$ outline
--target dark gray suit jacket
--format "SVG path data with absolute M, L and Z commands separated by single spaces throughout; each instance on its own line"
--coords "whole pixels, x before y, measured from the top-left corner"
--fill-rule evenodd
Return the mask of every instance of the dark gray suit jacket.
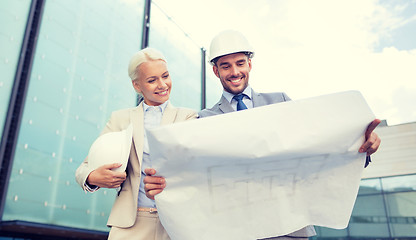
M 276 103 L 283 102 L 292 100 L 283 92 L 269 93 L 257 93 L 252 90 L 252 99 L 254 107 L 258 107 Z M 234 111 L 229 102 L 222 96 L 219 102 L 215 104 L 212 108 L 203 110 L 198 113 L 199 118 L 207 117 L 220 114 L 232 112 Z M 316 235 L 315 230 L 313 226 L 307 226 L 286 236 L 297 237 L 308 237 Z M 280 239 L 278 238 L 271 238 L 274 239 Z

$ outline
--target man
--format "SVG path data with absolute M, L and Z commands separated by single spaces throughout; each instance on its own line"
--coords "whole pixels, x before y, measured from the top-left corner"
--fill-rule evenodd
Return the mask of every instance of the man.
M 254 55 L 254 51 L 244 36 L 240 32 L 230 30 L 219 33 L 212 41 L 210 48 L 210 62 L 213 66 L 213 70 L 215 74 L 220 80 L 223 87 L 223 93 L 221 99 L 212 108 L 203 110 L 198 113 L 200 118 L 252 108 L 291 100 L 284 92 L 270 93 L 258 93 L 251 89 L 249 85 L 249 74 L 252 68 L 251 59 Z M 380 138 L 373 131 L 380 122 L 377 118 L 369 126 L 365 134 L 366 140 L 359 150 L 361 152 L 367 152 L 366 167 L 370 161 L 369 156 L 377 150 L 380 144 Z M 165 182 L 163 178 L 159 177 L 151 177 L 156 173 L 154 169 L 146 169 L 145 171 L 148 176 L 144 178 L 146 195 L 154 200 L 154 196 L 162 191 L 165 186 Z M 305 239 L 316 234 L 313 226 L 308 226 L 286 236 L 282 236 L 268 239 L 277 239 L 281 240 L 288 239 Z

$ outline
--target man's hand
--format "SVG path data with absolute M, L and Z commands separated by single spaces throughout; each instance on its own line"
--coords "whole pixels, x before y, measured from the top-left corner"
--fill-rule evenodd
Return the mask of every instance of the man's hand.
M 145 176 L 143 180 L 144 182 L 144 187 L 146 194 L 146 196 L 150 199 L 154 200 L 155 195 L 156 195 L 162 192 L 165 187 L 166 187 L 165 178 L 158 176 L 152 176 L 156 174 L 156 170 L 152 168 L 147 168 L 148 169 L 145 169 L 146 178 Z
M 117 163 L 113 163 L 115 164 L 107 164 L 100 167 L 96 169 L 90 173 L 87 179 L 87 183 L 91 185 L 94 185 L 99 187 L 108 188 L 116 188 L 120 187 L 123 182 L 125 181 L 126 177 L 126 173 L 124 172 L 120 172 L 112 171 L 112 169 L 115 169 L 121 166 L 123 164 Z
M 367 156 L 369 156 L 375 152 L 376 152 L 381 142 L 381 140 L 375 132 L 372 131 L 380 124 L 381 120 L 377 119 L 376 119 L 372 122 L 371 122 L 367 129 L 365 133 L 365 140 L 364 144 L 360 147 L 359 152 L 362 153 L 367 152 Z

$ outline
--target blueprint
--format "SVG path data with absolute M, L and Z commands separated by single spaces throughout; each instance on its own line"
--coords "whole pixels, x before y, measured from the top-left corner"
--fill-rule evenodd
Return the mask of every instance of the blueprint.
M 155 197 L 160 219 L 172 240 L 223 239 L 250 240 L 285 235 L 309 225 L 316 225 L 339 229 L 347 226 L 355 201 L 365 161 L 366 154 L 357 152 L 364 140 L 364 133 L 368 125 L 375 117 L 360 93 L 356 91 L 349 91 L 334 94 L 276 104 L 174 124 L 153 129 L 148 134 L 152 164 L 158 175 L 165 177 L 167 185 L 163 192 Z

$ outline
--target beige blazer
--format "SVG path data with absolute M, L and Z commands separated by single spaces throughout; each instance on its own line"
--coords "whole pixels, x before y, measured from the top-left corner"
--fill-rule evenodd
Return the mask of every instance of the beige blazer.
M 120 190 L 112 208 L 107 224 L 109 226 L 114 226 L 122 228 L 132 227 L 136 219 L 138 195 L 141 175 L 141 167 L 143 151 L 144 131 L 143 102 L 134 108 L 126 109 L 113 112 L 110 118 L 101 134 L 124 130 L 131 122 L 133 126 L 133 140 L 126 172 L 127 172 L 127 177 Z M 161 121 L 162 125 L 193 119 L 197 117 L 196 113 L 192 110 L 183 108 L 175 108 L 168 102 Z M 89 191 L 84 185 L 88 176 L 94 169 L 89 168 L 88 163 L 88 158 L 86 158 L 76 171 L 76 180 L 85 191 Z

